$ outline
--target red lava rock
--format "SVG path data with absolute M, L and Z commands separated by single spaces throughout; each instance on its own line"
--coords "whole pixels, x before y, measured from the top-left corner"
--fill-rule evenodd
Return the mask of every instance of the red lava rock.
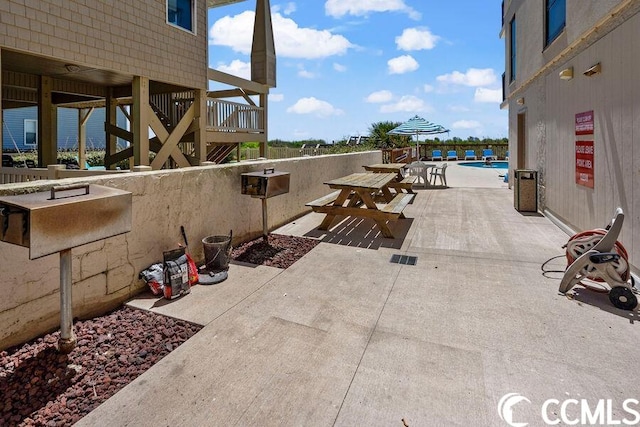
M 291 236 L 275 234 L 268 234 L 268 244 L 262 237 L 242 244 L 232 250 L 232 259 L 237 261 L 260 265 L 265 265 L 285 269 L 292 265 L 321 242 L 319 240 L 295 236 Z
M 69 355 L 59 354 L 56 350 L 60 332 L 51 333 L 20 346 L 0 352 L 0 396 L 11 396 L 11 400 L 0 400 L 0 426 L 70 426 L 118 391 L 199 330 L 200 326 L 127 307 L 123 307 L 98 318 L 75 322 L 74 327 L 79 342 Z M 173 344 L 164 342 L 167 338 L 158 332 L 159 325 L 171 331 Z

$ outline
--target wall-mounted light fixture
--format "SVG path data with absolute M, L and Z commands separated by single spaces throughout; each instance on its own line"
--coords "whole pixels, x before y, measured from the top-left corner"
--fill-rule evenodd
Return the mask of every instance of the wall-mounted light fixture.
M 81 68 L 77 65 L 73 64 L 66 64 L 65 67 L 68 72 L 73 73 L 78 72 L 80 69 Z
M 523 105 L 525 104 L 525 100 L 524 97 L 520 97 L 522 98 L 518 98 L 516 102 L 517 102 L 518 105 Z
M 586 76 L 593 76 L 593 75 L 601 73 L 601 65 L 602 64 L 598 63 L 589 68 L 585 71 L 582 73 Z
M 560 79 L 565 80 L 571 80 L 573 77 L 573 67 L 568 67 L 559 72 L 559 75 Z

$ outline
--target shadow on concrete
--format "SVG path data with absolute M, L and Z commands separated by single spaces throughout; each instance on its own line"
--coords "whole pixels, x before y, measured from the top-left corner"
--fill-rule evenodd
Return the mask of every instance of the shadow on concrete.
M 413 218 L 409 218 L 401 219 L 387 223 L 395 238 L 385 238 L 380 231 L 374 221 L 368 218 L 354 217 L 336 217 L 338 223 L 329 230 L 322 230 L 314 229 L 304 234 L 304 236 L 319 239 L 323 242 L 355 247 L 371 249 L 377 249 L 381 247 L 388 248 L 400 249 L 413 222 Z
M 574 287 L 567 295 L 568 299 L 578 302 L 580 304 L 585 304 L 593 306 L 610 313 L 629 320 L 629 323 L 633 324 L 640 321 L 640 306 L 636 306 L 636 308 L 628 311 L 616 308 L 610 301 L 608 296 L 608 292 L 602 292 L 589 290 L 581 287 Z

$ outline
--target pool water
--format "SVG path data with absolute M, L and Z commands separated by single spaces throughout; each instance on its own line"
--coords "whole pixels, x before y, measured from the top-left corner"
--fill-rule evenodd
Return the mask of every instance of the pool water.
M 487 164 L 483 161 L 478 161 L 476 162 L 471 162 L 459 163 L 459 165 L 463 166 L 481 168 L 506 169 L 504 170 L 508 169 L 508 161 L 492 161 L 490 165 Z

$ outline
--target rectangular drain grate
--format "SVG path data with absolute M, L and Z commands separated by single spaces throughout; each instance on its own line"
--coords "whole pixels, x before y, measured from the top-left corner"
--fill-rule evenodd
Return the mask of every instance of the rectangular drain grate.
M 402 255 L 398 254 L 394 254 L 391 258 L 391 263 L 396 263 L 406 265 L 416 265 L 417 261 L 417 257 L 413 256 Z

